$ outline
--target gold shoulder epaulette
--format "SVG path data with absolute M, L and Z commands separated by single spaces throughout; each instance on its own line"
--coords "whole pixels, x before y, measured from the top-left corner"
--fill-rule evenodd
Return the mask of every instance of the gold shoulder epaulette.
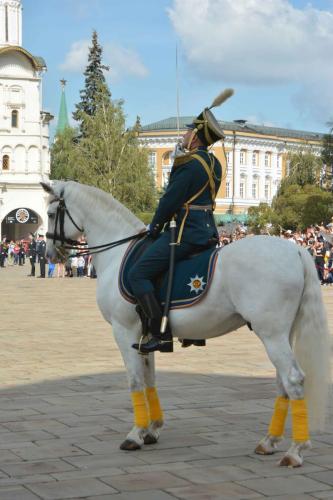
M 183 165 L 189 162 L 193 159 L 193 155 L 195 152 L 196 151 L 191 151 L 191 152 L 184 154 L 175 158 L 174 160 L 173 167 L 177 168 L 178 167 Z

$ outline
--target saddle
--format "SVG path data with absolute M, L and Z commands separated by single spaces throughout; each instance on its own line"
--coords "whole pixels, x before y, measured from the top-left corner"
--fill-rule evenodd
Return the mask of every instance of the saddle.
M 170 310 L 192 307 L 202 300 L 209 288 L 212 280 L 218 255 L 220 248 L 213 247 L 192 255 L 176 263 L 175 266 L 171 299 Z M 145 237 L 140 240 L 132 243 L 124 256 L 120 267 L 118 283 L 120 292 L 124 299 L 134 304 L 136 303 L 128 277 L 129 272 L 132 267 L 145 251 L 153 242 L 150 237 Z M 154 284 L 157 296 L 162 306 L 164 305 L 167 287 L 168 271 L 158 277 Z

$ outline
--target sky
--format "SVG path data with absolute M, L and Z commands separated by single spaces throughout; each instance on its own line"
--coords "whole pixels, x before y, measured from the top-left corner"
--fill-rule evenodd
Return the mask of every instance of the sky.
M 178 87 L 180 116 L 198 115 L 205 106 L 209 106 L 216 95 L 227 86 L 235 89 L 235 95 L 215 112 L 218 119 L 225 120 L 245 119 L 252 123 L 319 132 L 326 132 L 333 115 L 333 0 L 315 0 L 311 3 L 304 0 L 27 0 L 23 0 L 23 46 L 33 54 L 45 57 L 48 69 L 44 79 L 44 109 L 54 114 L 53 131 L 56 124 L 60 102 L 60 79 L 65 78 L 67 82 L 66 95 L 70 114 L 79 100 L 80 91 L 84 86 L 83 73 L 87 63 L 87 56 L 93 29 L 97 30 L 102 47 L 104 63 L 111 68 L 106 77 L 114 99 L 123 99 L 128 127 L 140 116 L 143 125 L 177 115 L 177 89 Z M 176 46 L 178 55 L 178 73 L 176 69 Z

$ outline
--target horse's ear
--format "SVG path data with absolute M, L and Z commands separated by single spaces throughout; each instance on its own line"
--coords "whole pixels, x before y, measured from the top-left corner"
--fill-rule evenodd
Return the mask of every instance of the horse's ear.
M 55 194 L 53 189 L 51 185 L 43 182 L 40 182 L 41 185 L 44 190 L 45 191 L 49 194 Z

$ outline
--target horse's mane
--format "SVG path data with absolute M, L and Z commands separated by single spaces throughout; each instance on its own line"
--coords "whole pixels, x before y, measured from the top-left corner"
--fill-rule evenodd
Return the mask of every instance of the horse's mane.
M 135 228 L 142 229 L 143 223 L 128 209 L 124 205 L 118 201 L 110 194 L 98 188 L 82 184 L 72 181 L 56 183 L 56 188 L 60 195 L 61 190 L 65 193 L 65 197 L 69 196 L 71 200 L 75 203 L 76 201 L 81 203 L 84 202 L 85 209 L 88 209 L 89 214 L 99 209 L 99 220 L 106 223 L 110 220 L 110 216 L 112 213 L 112 219 L 124 224 L 124 222 L 129 224 Z

